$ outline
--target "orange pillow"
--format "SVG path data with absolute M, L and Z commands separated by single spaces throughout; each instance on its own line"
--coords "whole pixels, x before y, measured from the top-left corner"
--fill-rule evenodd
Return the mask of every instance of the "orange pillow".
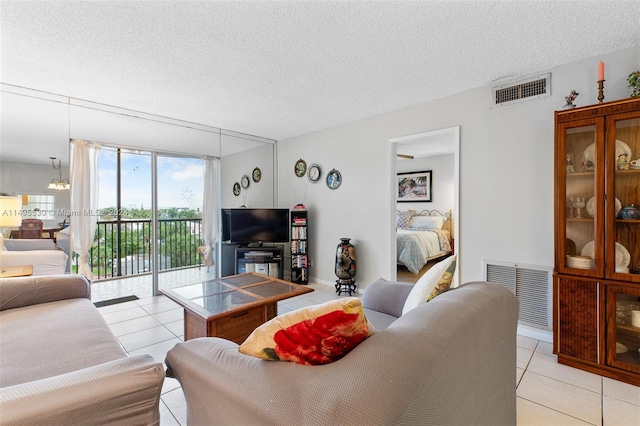
M 299 309 L 276 317 L 255 329 L 238 349 L 242 353 L 267 360 L 289 361 L 307 365 L 317 365 L 331 363 L 341 358 L 375 331 L 366 318 L 359 298 L 349 297 Z

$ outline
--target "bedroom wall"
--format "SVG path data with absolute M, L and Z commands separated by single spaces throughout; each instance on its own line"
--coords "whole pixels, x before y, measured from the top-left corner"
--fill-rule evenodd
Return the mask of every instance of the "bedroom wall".
M 278 142 L 278 199 L 281 207 L 289 207 L 302 201 L 310 208 L 310 256 L 313 261 L 310 274 L 314 281 L 334 283 L 334 252 L 340 237 L 351 237 L 356 246 L 358 269 L 356 279 L 361 289 L 379 277 L 390 278 L 394 272 L 395 261 L 390 255 L 392 212 L 391 163 L 388 139 L 460 125 L 460 230 L 459 249 L 461 282 L 483 279 L 483 259 L 552 267 L 553 263 L 553 112 L 564 104 L 564 98 L 573 88 L 579 92 L 577 106 L 597 103 L 597 64 L 601 59 L 606 65 L 605 102 L 629 97 L 626 78 L 631 71 L 640 68 L 640 46 L 632 48 L 556 67 L 539 73 L 551 72 L 551 96 L 499 108 L 491 109 L 491 87 L 487 86 L 373 117 Z M 322 164 L 324 177 L 329 168 L 335 167 L 343 174 L 343 185 L 337 190 L 329 190 L 324 183 L 306 184 L 306 178 L 293 177 L 293 165 L 298 158 Z
M 454 154 L 447 154 L 411 159 L 397 159 L 396 166 L 397 173 L 421 171 L 428 170 L 432 170 L 432 202 L 402 202 L 396 203 L 396 209 L 404 211 L 411 209 L 419 212 L 426 209 L 431 210 L 438 210 L 445 213 L 454 208 Z

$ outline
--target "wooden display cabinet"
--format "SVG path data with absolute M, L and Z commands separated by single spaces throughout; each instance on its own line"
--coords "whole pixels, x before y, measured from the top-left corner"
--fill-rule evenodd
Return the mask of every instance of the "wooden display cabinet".
M 606 358 L 607 365 L 640 374 L 640 323 L 632 318 L 631 312 L 635 311 L 640 312 L 640 290 L 638 286 L 608 285 L 607 290 L 606 305 L 607 319 L 606 340 L 616 343 L 607 347 Z
M 554 350 L 559 362 L 640 386 L 640 333 L 625 322 L 635 304 L 632 299 L 640 297 L 640 220 L 620 217 L 621 208 L 632 205 L 640 207 L 640 167 L 630 165 L 631 160 L 640 159 L 640 98 L 622 100 L 555 112 L 555 249 L 553 326 L 554 332 Z

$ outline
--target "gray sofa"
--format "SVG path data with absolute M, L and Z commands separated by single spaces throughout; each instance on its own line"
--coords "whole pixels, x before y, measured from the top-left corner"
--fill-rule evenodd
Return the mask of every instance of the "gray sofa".
M 0 279 L 0 425 L 73 425 L 80 424 L 159 425 L 159 404 L 164 375 L 163 366 L 148 355 L 129 357 L 91 301 L 89 282 L 81 275 L 62 275 L 56 276 Z
M 57 250 L 54 242 L 50 239 L 3 239 L 3 250 L 0 251 L 0 264 L 6 267 L 15 266 L 32 265 L 33 269 L 33 276 L 57 275 L 59 274 L 68 273 L 69 257 L 64 251 Z
M 449 425 L 516 425 L 516 337 L 518 301 L 510 291 L 498 285 L 485 282 L 472 282 L 451 290 L 401 316 L 403 305 L 412 285 L 379 280 L 367 287 L 362 299 L 367 315 L 378 331 L 340 360 L 323 366 L 306 366 L 294 363 L 266 361 L 238 353 L 238 344 L 217 338 L 200 338 L 177 344 L 166 356 L 168 374 L 175 376 L 182 385 L 187 405 L 187 420 L 190 425 Z

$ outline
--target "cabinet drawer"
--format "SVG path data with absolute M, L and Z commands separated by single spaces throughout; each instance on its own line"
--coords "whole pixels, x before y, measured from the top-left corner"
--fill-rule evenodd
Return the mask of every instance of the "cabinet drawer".
M 233 341 L 240 344 L 244 341 L 253 330 L 265 322 L 265 307 L 260 307 L 236 313 L 219 319 L 212 325 L 215 329 L 213 334 L 218 337 Z

